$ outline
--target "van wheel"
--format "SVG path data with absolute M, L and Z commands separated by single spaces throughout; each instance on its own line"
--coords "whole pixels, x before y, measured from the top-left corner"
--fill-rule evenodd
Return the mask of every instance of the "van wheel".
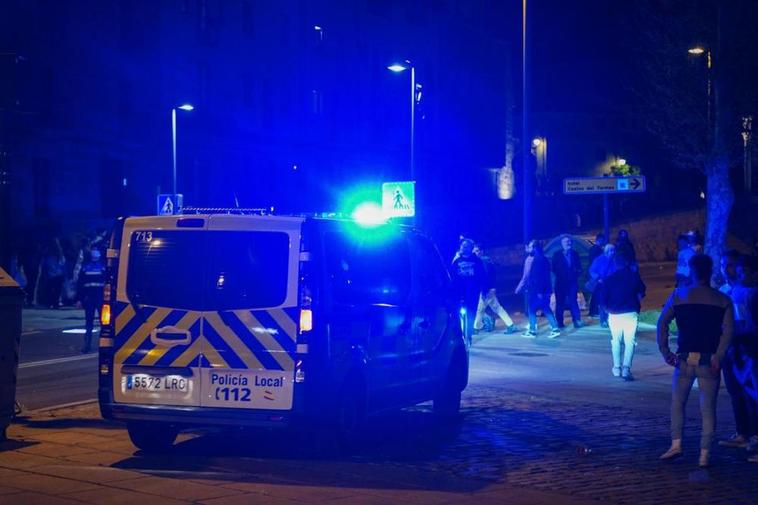
M 357 447 L 364 427 L 365 415 L 365 402 L 363 393 L 358 385 L 350 384 L 346 384 L 341 395 L 336 414 L 336 441 L 339 449 L 346 452 L 353 452 Z
M 146 452 L 165 452 L 171 448 L 178 435 L 178 429 L 171 425 L 160 423 L 128 422 L 127 425 L 128 434 L 133 444 L 138 448 Z
M 447 422 L 456 421 L 459 417 L 461 402 L 461 375 L 466 373 L 465 367 L 460 358 L 456 358 L 452 362 L 444 381 L 440 389 L 433 399 L 433 411 L 435 415 L 440 421 Z

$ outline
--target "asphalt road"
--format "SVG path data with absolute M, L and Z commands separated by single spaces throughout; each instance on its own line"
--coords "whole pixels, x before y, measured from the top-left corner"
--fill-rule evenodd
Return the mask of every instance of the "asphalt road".
M 82 355 L 80 351 L 84 335 L 69 332 L 84 329 L 83 311 L 74 309 L 48 310 L 24 310 L 23 329 L 20 348 L 20 358 L 16 399 L 27 411 L 92 399 L 96 398 L 97 376 L 97 353 Z
M 96 398 L 97 364 L 96 354 L 80 355 L 83 336 L 79 333 L 68 333 L 73 330 L 83 331 L 84 325 L 83 311 L 71 308 L 59 310 L 28 309 L 24 311 L 23 329 L 17 393 L 17 399 L 25 409 L 33 410 Z M 674 264 L 646 264 L 641 266 L 641 274 L 648 287 L 648 295 L 644 301 L 643 310 L 658 309 L 665 301 L 673 287 Z M 520 318 L 515 314 L 517 324 Z

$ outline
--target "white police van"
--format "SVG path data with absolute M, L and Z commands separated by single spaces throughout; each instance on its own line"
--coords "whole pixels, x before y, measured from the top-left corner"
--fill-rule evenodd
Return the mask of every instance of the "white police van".
M 459 411 L 461 394 L 468 382 L 468 356 L 453 298 L 449 294 L 449 277 L 434 243 L 412 228 L 389 224 L 366 230 L 350 220 L 210 213 L 190 215 L 126 218 L 118 221 L 110 239 L 99 354 L 99 402 L 103 417 L 126 422 L 131 441 L 142 450 L 161 450 L 170 447 L 181 429 L 196 426 L 246 426 L 275 427 L 301 423 L 334 430 L 347 440 L 354 436 L 366 414 L 433 400 L 435 414 L 453 418 Z

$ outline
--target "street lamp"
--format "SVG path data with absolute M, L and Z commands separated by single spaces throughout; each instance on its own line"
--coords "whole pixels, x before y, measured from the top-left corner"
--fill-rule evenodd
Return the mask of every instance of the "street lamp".
M 416 99 L 417 87 L 415 73 L 415 66 L 408 60 L 406 60 L 402 63 L 396 63 L 386 67 L 390 70 L 396 73 L 404 72 L 406 70 L 410 69 L 411 83 L 411 111 L 410 134 L 410 176 L 411 180 L 415 181 L 415 150 L 414 146 L 415 142 L 415 116 L 417 97 Z
M 712 67 L 713 65 L 711 49 L 698 45 L 688 49 L 688 53 L 693 56 L 698 57 L 704 55 L 706 56 L 707 78 L 707 117 L 709 128 L 711 123 L 712 79 Z
M 173 194 L 177 194 L 177 169 L 176 146 L 176 110 L 178 109 L 189 112 L 195 109 L 191 104 L 183 104 L 179 106 L 172 108 L 172 143 L 173 165 Z

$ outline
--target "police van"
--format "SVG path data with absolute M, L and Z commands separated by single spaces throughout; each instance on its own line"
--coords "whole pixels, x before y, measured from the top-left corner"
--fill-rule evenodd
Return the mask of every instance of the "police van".
M 201 213 L 188 215 L 125 218 L 115 224 L 107 253 L 107 270 L 99 354 L 99 401 L 102 417 L 126 422 L 131 441 L 142 450 L 164 450 L 171 446 L 180 430 L 198 426 L 284 427 L 299 423 L 331 430 L 347 442 L 359 430 L 362 420 L 371 413 L 432 400 L 434 413 L 443 418 L 456 417 L 468 378 L 468 355 L 453 297 L 449 296 L 450 277 L 433 242 L 412 228 L 390 224 L 367 229 L 350 220 L 309 217 Z

